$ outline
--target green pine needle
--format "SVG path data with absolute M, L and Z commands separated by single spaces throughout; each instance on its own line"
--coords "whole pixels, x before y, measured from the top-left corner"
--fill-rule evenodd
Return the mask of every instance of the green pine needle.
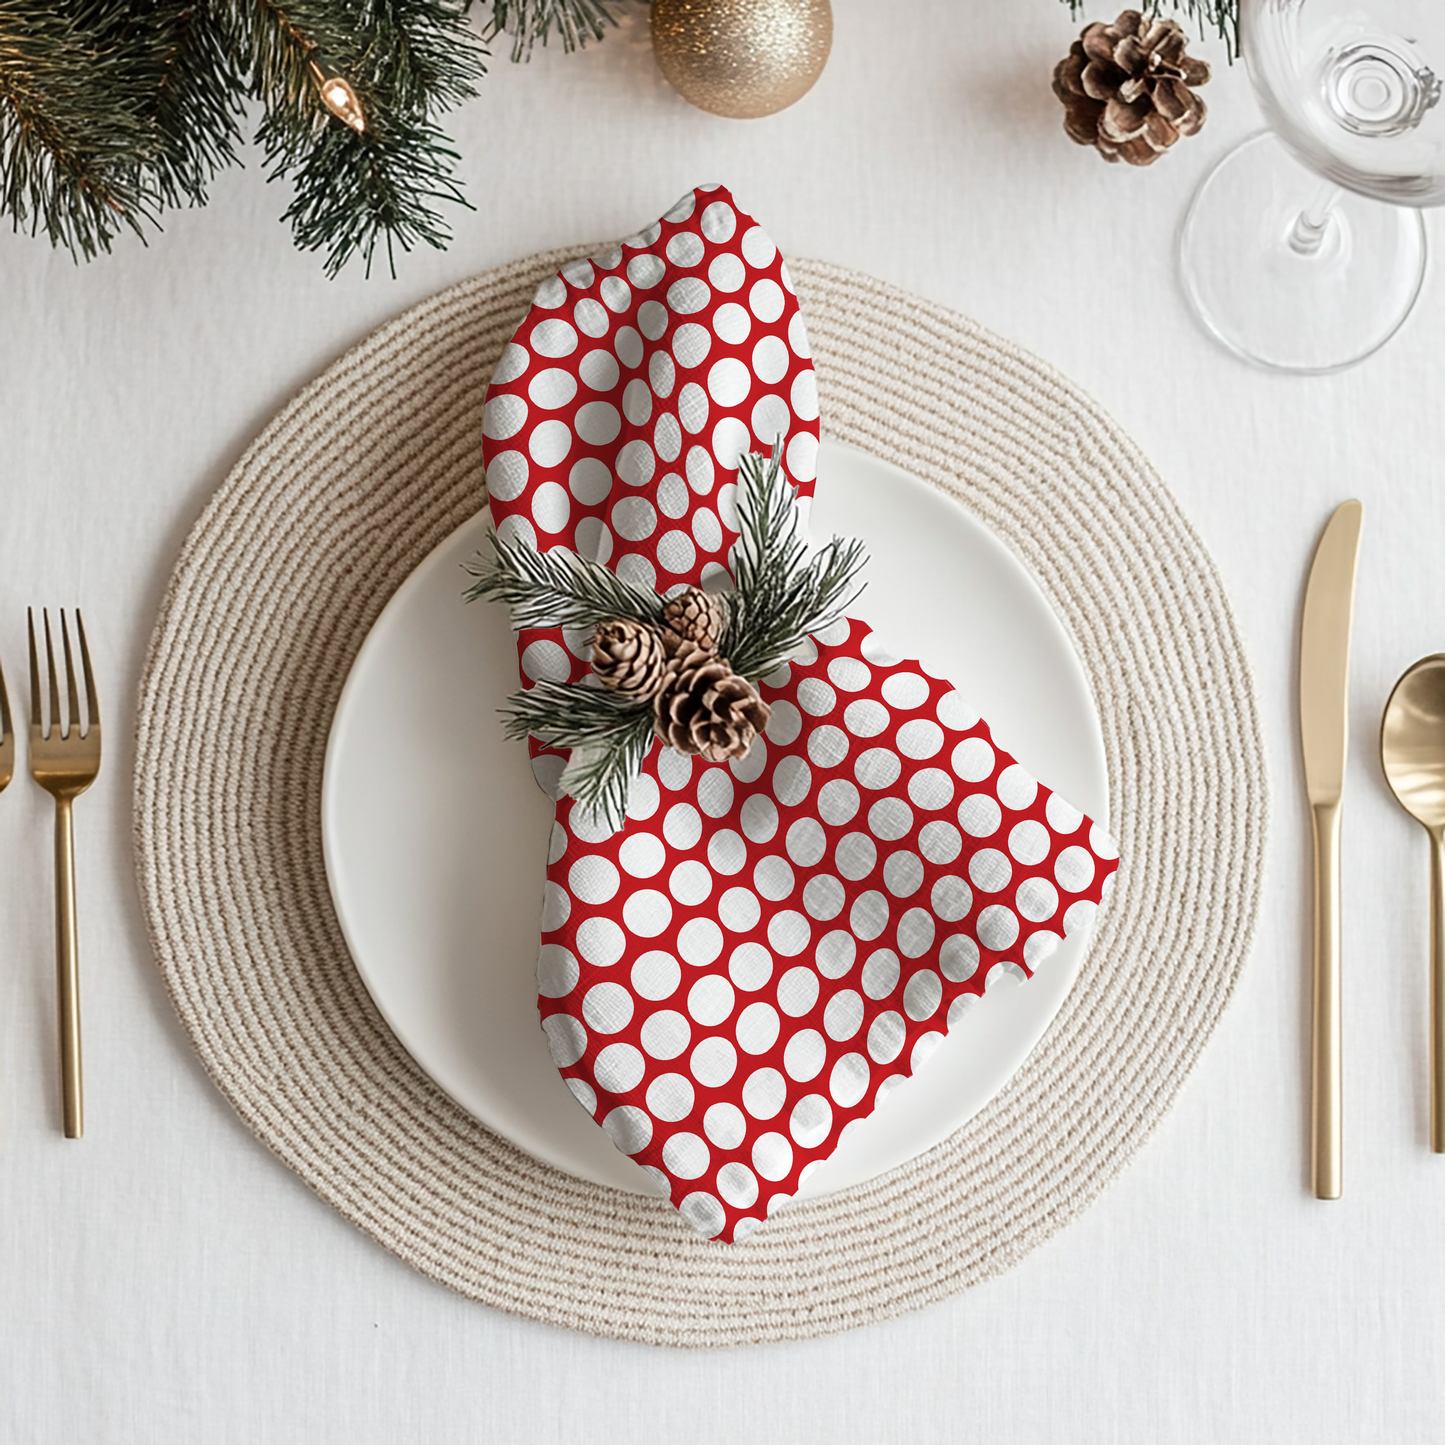
M 569 52 L 585 46 L 588 38 L 602 39 L 607 26 L 615 26 L 617 22 L 602 0 L 494 0 L 493 17 L 487 31 L 488 40 L 504 32 L 512 37 L 512 61 L 530 60 L 533 44 L 540 42 L 544 47 L 554 30 L 560 35 L 565 50 Z
M 1232 59 L 1240 54 L 1239 41 L 1239 0 L 1168 0 L 1174 9 L 1185 12 L 1189 18 L 1202 27 L 1207 26 L 1215 31 L 1226 43 L 1228 56 Z M 1164 0 L 1146 0 L 1137 7 L 1146 15 L 1157 15 L 1163 7 Z M 1086 9 L 1086 0 L 1065 0 L 1075 18 Z

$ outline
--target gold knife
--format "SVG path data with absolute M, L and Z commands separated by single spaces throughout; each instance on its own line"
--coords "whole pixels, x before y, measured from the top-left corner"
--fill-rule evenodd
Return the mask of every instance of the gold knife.
M 1312 1063 L 1312 1177 L 1316 1198 L 1338 1199 L 1342 1191 L 1342 1127 L 1339 862 L 1340 817 L 1348 734 L 1348 669 L 1357 558 L 1363 508 L 1359 501 L 1350 499 L 1334 510 L 1317 547 L 1306 587 L 1300 649 L 1299 680 L 1300 727 L 1307 792 L 1313 820 L 1314 860 L 1314 925 Z

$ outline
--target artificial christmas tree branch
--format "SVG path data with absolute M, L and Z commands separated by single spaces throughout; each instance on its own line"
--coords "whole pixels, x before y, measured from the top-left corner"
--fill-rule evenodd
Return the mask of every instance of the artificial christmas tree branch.
M 1239 55 L 1239 0 L 1169 0 L 1170 7 L 1187 15 L 1191 20 L 1214 29 L 1225 41 L 1231 57 Z M 1163 0 L 1153 0 L 1138 7 L 1146 14 L 1155 15 L 1164 7 Z M 1066 0 L 1072 13 L 1077 16 L 1087 8 L 1085 0 Z

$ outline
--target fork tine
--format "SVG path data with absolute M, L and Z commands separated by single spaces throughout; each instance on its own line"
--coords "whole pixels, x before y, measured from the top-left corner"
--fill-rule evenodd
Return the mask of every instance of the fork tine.
M 82 615 L 77 607 L 75 615 L 86 693 L 87 731 L 99 725 L 100 717 L 98 698 Z M 3 678 L 0 678 L 0 688 L 3 688 Z
M 68 711 L 66 737 L 72 732 L 79 735 L 81 728 L 81 720 L 75 670 L 65 610 L 63 607 L 59 612 L 63 654 L 65 665 Z
M 57 672 L 47 607 L 42 612 L 48 673 L 48 687 L 50 710 L 50 734 L 60 737 L 65 736 L 60 713 Z
M 12 719 L 3 667 L 0 667 L 0 742 L 8 741 L 13 735 Z
M 31 727 L 43 730 L 35 629 L 33 623 L 33 610 L 27 607 L 27 623 L 29 642 L 29 666 L 31 695 L 30 710 Z

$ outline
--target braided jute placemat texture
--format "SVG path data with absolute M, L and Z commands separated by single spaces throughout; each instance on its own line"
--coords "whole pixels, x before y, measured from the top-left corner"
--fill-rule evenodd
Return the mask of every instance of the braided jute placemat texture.
M 430 1081 L 384 1025 L 348 955 L 327 888 L 320 827 L 323 759 L 334 708 L 359 647 L 386 600 L 430 550 L 483 504 L 480 413 L 491 369 L 540 280 L 577 253 L 538 255 L 455 286 L 387 324 L 326 371 L 271 423 L 220 488 L 184 546 L 157 621 L 140 698 L 135 813 L 137 870 L 156 957 L 177 1010 L 212 1078 L 257 1137 L 339 1212 L 426 1276 L 497 1308 L 600 1335 L 689 1347 L 819 1336 L 911 1310 L 999 1273 L 1083 1210 L 1124 1167 L 1169 1107 L 1235 988 L 1257 913 L 1267 795 L 1254 693 L 1217 570 L 1173 499 L 1133 444 L 1097 406 L 1045 364 L 957 315 L 868 277 L 807 260 L 792 268 L 815 352 L 826 434 L 895 462 L 958 499 L 1027 563 L 1074 637 L 1102 717 L 1114 828 L 1124 861 L 1077 985 L 1040 1045 L 996 1099 L 942 1145 L 872 1183 L 784 1211 L 743 1246 L 703 1242 L 663 1203 L 578 1180 L 537 1161 L 477 1123 Z

